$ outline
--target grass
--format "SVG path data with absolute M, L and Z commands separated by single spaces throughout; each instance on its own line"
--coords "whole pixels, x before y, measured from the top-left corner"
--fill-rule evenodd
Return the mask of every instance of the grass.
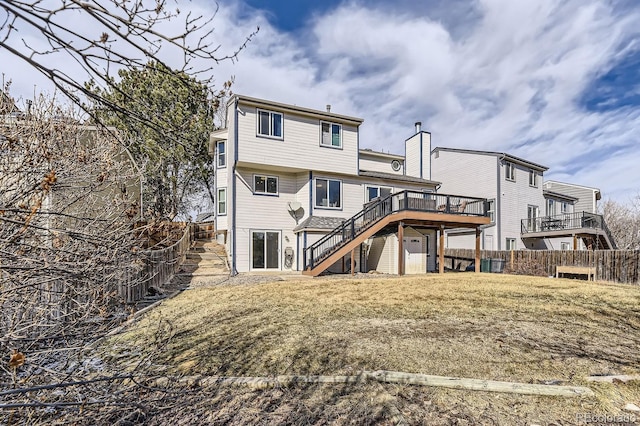
M 439 375 L 533 383 L 556 381 L 565 384 L 585 385 L 586 376 L 602 374 L 640 374 L 640 288 L 581 281 L 492 274 L 446 274 L 399 278 L 325 279 L 285 281 L 249 286 L 222 286 L 189 290 L 155 308 L 128 330 L 108 342 L 110 352 L 140 351 L 151 358 L 158 371 L 171 374 L 245 376 L 266 376 L 284 374 L 352 374 L 364 370 L 391 370 Z M 404 385 L 386 388 L 402 412 L 433 414 L 433 410 L 425 410 L 424 401 L 428 396 L 444 414 L 457 399 L 463 398 L 466 410 L 474 410 L 473 421 L 482 423 L 476 411 L 488 412 L 487 422 L 502 418 L 501 406 L 507 414 L 516 405 L 527 421 L 535 417 L 535 406 L 544 405 L 546 420 L 575 418 L 576 410 L 584 410 L 584 403 L 554 399 L 428 389 L 418 390 Z M 640 404 L 640 385 L 634 383 L 627 385 L 599 385 L 594 387 L 598 395 L 594 406 L 599 412 L 616 413 L 625 402 Z M 418 401 L 404 398 L 407 394 L 418 395 Z M 297 401 L 310 395 L 290 396 Z M 247 391 L 235 390 L 235 398 Z M 507 416 L 509 424 L 517 418 Z

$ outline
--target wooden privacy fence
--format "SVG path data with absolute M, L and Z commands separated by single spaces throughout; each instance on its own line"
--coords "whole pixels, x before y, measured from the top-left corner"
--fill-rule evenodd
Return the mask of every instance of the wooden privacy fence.
M 145 297 L 151 287 L 160 287 L 170 279 L 175 273 L 183 262 L 190 247 L 194 233 L 194 227 L 186 223 L 181 237 L 177 242 L 170 246 L 160 250 L 145 250 L 143 254 L 144 266 L 138 272 L 130 272 L 125 280 L 119 287 L 119 295 L 128 303 L 132 303 Z
M 585 250 L 532 250 L 494 251 L 482 250 L 480 258 L 503 259 L 507 268 L 513 269 L 522 264 L 537 264 L 550 276 L 555 276 L 556 266 L 571 266 L 595 268 L 595 280 L 637 284 L 640 280 L 640 250 L 597 250 L 593 251 Z M 475 259 L 475 252 L 471 249 L 454 249 L 446 248 L 445 255 L 448 259 L 469 260 Z M 462 266 L 462 270 L 470 262 L 466 261 Z

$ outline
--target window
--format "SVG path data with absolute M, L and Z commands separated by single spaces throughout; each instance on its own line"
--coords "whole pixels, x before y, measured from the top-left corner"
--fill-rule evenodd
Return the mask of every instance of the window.
M 487 212 L 490 219 L 491 223 L 495 223 L 495 201 L 496 200 L 492 199 L 488 201 L 488 210 Z
M 561 250 L 570 250 L 570 243 L 566 242 L 562 242 L 561 245 Z
M 320 144 L 323 146 L 333 147 L 338 148 L 342 148 L 341 137 L 341 125 L 337 124 L 329 123 L 325 122 L 321 122 L 321 139 Z
M 365 192 L 365 202 L 369 202 L 374 199 L 379 198 L 383 198 L 391 194 L 392 188 L 387 187 L 373 186 L 366 186 Z
M 509 162 L 505 162 L 505 174 L 506 180 L 515 181 L 515 166 L 514 164 Z
M 529 185 L 533 187 L 537 187 L 538 186 L 537 181 L 538 174 L 536 171 L 532 170 L 530 170 L 529 173 Z
M 552 199 L 548 199 L 547 202 L 547 216 L 554 216 L 555 214 L 555 201 Z
M 259 110 L 258 111 L 258 135 L 263 136 L 277 138 L 282 139 L 283 135 L 283 116 L 281 113 Z
M 218 204 L 218 215 L 226 215 L 227 211 L 226 206 L 226 188 L 219 188 L 218 191 L 217 206 Z
M 562 202 L 561 205 L 561 213 L 564 214 L 569 213 L 569 204 L 566 202 Z
M 516 250 L 516 239 L 514 238 L 506 238 L 506 250 Z
M 278 178 L 276 177 L 270 176 L 254 175 L 254 193 L 257 194 L 278 195 Z
M 338 180 L 322 179 L 319 178 L 315 180 L 315 207 L 341 209 L 341 188 L 342 182 Z
M 401 167 L 401 163 L 399 160 L 395 159 L 391 161 L 391 164 L 392 170 L 397 171 L 395 172 L 400 171 Z
M 222 168 L 226 167 L 226 153 L 225 142 L 227 141 L 218 141 L 217 144 L 217 164 L 218 168 Z

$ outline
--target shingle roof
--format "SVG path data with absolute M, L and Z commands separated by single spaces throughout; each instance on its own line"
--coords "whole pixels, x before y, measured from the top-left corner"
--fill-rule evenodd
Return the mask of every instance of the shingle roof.
M 360 170 L 360 176 L 384 179 L 388 180 L 392 180 L 405 182 L 423 184 L 433 186 L 441 184 L 440 182 L 423 179 L 416 177 L 404 175 L 374 171 L 370 171 Z
M 310 216 L 294 228 L 293 232 L 298 232 L 306 230 L 332 230 L 341 225 L 345 219 L 341 218 L 331 217 L 314 216 Z

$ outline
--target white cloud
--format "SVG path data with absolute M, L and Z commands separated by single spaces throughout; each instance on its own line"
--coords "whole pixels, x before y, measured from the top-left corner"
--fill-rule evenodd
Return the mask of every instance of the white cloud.
M 429 16 L 429 7 L 416 7 L 408 1 L 404 10 L 395 10 L 386 2 L 348 2 L 308 22 L 305 28 L 293 34 L 283 33 L 270 25 L 265 14 L 224 2 L 216 18 L 214 40 L 222 44 L 221 53 L 231 52 L 259 25 L 261 30 L 233 65 L 229 62 L 214 67 L 220 83 L 235 74 L 235 92 L 321 109 L 331 103 L 333 111 L 365 118 L 360 137 L 361 146 L 403 153 L 405 138 L 411 135 L 414 121 L 423 121 L 423 128 L 432 132 L 433 145 L 506 151 L 550 167 L 547 177 L 600 187 L 605 196 L 624 198 L 629 191 L 637 192 L 640 186 L 640 151 L 632 148 L 640 136 L 640 107 L 598 112 L 586 111 L 579 101 L 596 77 L 607 72 L 626 54 L 639 48 L 640 9 L 617 10 L 600 0 L 542 0 L 525 2 L 508 0 L 469 0 L 467 6 L 458 1 L 449 13 L 445 7 L 439 8 L 437 16 Z M 16 80 L 16 73 L 2 70 Z M 211 7 L 204 3 L 193 7 Z

